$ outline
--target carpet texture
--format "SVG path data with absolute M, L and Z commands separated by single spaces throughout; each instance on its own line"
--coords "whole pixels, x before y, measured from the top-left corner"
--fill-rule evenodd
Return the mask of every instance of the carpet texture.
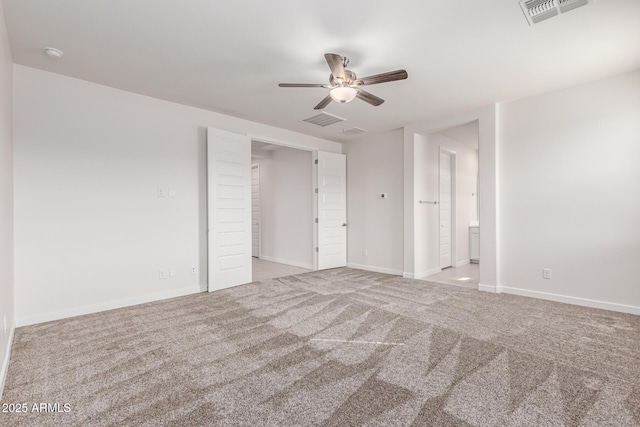
M 208 294 L 199 294 L 16 329 L 3 404 L 27 403 L 27 413 L 0 413 L 0 426 L 202 426 L 206 425 L 295 426 L 313 425 L 334 426 L 640 426 L 640 317 L 509 295 L 501 295 L 345 268 L 269 280 Z M 33 411 L 33 403 L 44 403 L 48 411 Z

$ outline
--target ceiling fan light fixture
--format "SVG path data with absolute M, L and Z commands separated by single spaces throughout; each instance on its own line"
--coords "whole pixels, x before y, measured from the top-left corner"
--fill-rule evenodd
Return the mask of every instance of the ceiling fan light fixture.
M 331 98 L 335 101 L 341 103 L 346 103 L 352 101 L 356 96 L 358 91 L 354 88 L 347 86 L 342 86 L 331 89 L 330 94 Z

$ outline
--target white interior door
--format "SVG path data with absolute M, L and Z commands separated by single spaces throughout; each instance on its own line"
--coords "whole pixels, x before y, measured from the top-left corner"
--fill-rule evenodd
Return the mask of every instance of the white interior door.
M 346 156 L 338 153 L 317 152 L 317 158 L 318 164 L 317 168 L 318 186 L 318 266 L 320 270 L 346 266 L 347 253 L 346 248 L 347 239 L 346 206 Z
M 251 282 L 252 278 L 251 237 L 251 143 L 248 137 L 208 127 L 207 139 L 208 219 L 208 288 L 209 292 Z
M 252 237 L 252 256 L 259 258 L 260 256 L 260 200 L 259 183 L 260 179 L 259 168 L 259 164 L 252 165 L 251 182 L 251 195 Z
M 440 151 L 439 174 L 439 204 L 440 238 L 440 268 L 452 267 L 452 168 L 452 155 L 449 153 Z

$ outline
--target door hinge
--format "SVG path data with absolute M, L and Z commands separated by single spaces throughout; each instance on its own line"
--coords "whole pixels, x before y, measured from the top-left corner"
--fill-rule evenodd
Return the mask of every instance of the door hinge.
M 318 247 L 315 248 L 317 253 L 318 251 L 319 253 L 319 248 Z
M 318 162 L 318 159 L 315 159 L 315 163 L 317 166 Z
M 318 218 L 315 218 L 315 223 L 319 223 L 319 222 Z
M 318 191 L 318 188 L 315 188 L 315 192 L 317 195 Z

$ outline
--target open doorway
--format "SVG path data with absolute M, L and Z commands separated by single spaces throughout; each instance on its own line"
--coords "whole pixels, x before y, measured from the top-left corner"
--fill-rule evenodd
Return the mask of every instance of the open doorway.
M 420 260 L 423 273 L 419 278 L 430 281 L 458 285 L 477 289 L 479 282 L 479 205 L 478 201 L 479 177 L 479 133 L 478 120 L 421 136 L 418 152 L 423 163 L 422 176 L 418 177 L 419 189 L 424 198 L 422 214 L 416 221 L 423 224 L 419 228 L 422 232 L 420 238 L 425 239 L 426 244 Z
M 312 271 L 314 239 L 313 216 L 312 152 L 254 140 L 251 142 L 252 178 L 252 281 L 258 281 Z
M 432 134 L 478 120 L 478 150 L 479 188 L 476 195 L 479 200 L 478 218 L 482 223 L 482 230 L 479 236 L 479 250 L 481 257 L 479 290 L 494 293 L 499 292 L 498 237 L 498 183 L 497 160 L 497 105 L 490 105 L 482 108 L 405 126 L 403 134 L 403 181 L 404 185 L 403 218 L 403 276 L 407 278 L 421 278 L 439 271 L 428 272 L 425 257 L 427 242 L 424 238 L 426 225 L 423 218 L 434 213 L 425 210 L 426 205 L 419 203 L 425 196 L 423 192 L 423 177 L 429 174 L 422 159 L 425 146 L 425 138 Z

